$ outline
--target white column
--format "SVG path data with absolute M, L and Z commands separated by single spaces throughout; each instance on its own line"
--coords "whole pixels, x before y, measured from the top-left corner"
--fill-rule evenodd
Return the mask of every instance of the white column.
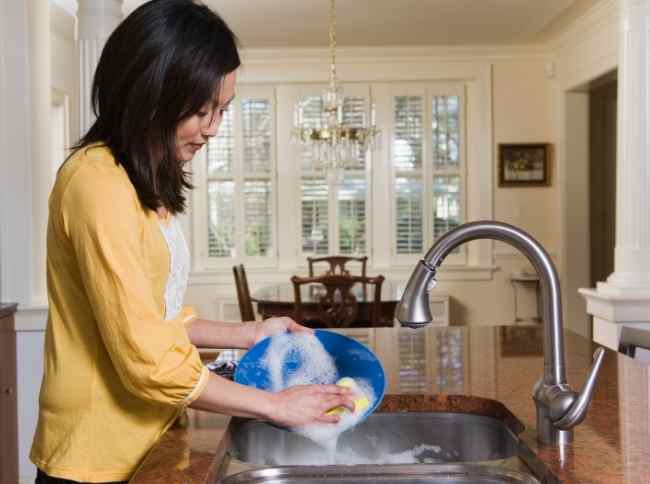
M 622 326 L 628 325 L 650 329 L 650 144 L 647 139 L 650 128 L 650 62 L 649 58 L 650 0 L 620 0 L 621 9 L 619 35 L 617 177 L 615 272 L 604 282 L 598 283 L 596 289 L 581 290 L 587 301 L 587 311 L 594 316 L 594 340 L 617 349 Z
M 79 7 L 77 12 L 79 39 L 80 73 L 80 134 L 84 135 L 95 119 L 91 105 L 91 90 L 94 73 L 97 66 L 102 49 L 107 39 L 123 18 L 122 9 L 122 0 L 79 0 Z
M 602 290 L 615 294 L 638 295 L 650 297 L 650 181 L 650 147 L 648 140 L 650 125 L 650 91 L 648 31 L 650 27 L 650 0 L 623 0 L 619 41 L 618 121 L 619 131 L 617 154 L 617 224 L 615 258 L 615 271 L 602 286 Z
M 33 238 L 32 242 L 33 254 L 32 301 L 39 304 L 46 301 L 45 261 L 47 212 L 47 201 L 50 187 L 51 161 L 51 131 L 50 126 L 51 104 L 51 50 L 50 8 L 48 0 L 28 0 L 28 19 L 29 63 L 31 102 L 30 108 L 32 131 L 32 164 L 32 210 Z

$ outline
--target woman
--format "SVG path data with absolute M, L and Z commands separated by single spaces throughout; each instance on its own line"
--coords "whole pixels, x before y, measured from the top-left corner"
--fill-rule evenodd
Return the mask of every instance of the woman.
M 186 406 L 233 415 L 266 419 L 288 426 L 299 426 L 315 422 L 336 422 L 338 418 L 324 413 L 338 404 L 353 408 L 348 391 L 332 384 L 295 387 L 275 394 L 239 385 L 209 372 L 201 363 L 196 346 L 247 348 L 276 331 L 309 331 L 286 317 L 238 324 L 201 320 L 182 304 L 189 266 L 188 252 L 175 216 L 184 210 L 189 177 L 182 167 L 217 132 L 222 116 L 235 94 L 236 71 L 240 62 L 233 33 L 217 14 L 189 0 L 154 0 L 135 10 L 110 36 L 100 58 L 92 88 L 93 109 L 98 117 L 60 170 L 50 198 L 47 249 L 49 316 L 45 346 L 45 368 L 39 402 L 39 420 L 30 456 L 40 471 L 36 483 L 69 482 L 110 482 L 127 480 L 152 446 Z

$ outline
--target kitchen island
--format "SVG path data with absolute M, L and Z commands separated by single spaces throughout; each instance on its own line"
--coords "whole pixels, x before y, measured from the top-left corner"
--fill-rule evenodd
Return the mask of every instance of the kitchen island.
M 650 482 L 650 431 L 649 372 L 647 367 L 622 354 L 607 350 L 588 416 L 575 430 L 574 443 L 562 448 L 541 446 L 536 439 L 535 409 L 532 398 L 533 386 L 543 373 L 542 328 L 537 326 L 469 327 L 435 327 L 431 325 L 417 330 L 401 328 L 350 329 L 340 331 L 363 342 L 373 349 L 382 362 L 387 376 L 386 396 L 378 412 L 410 411 L 437 411 L 472 413 L 498 418 L 520 435 L 520 457 L 542 482 L 630 484 Z M 185 425 L 173 427 L 164 434 L 137 471 L 131 482 L 138 484 L 179 483 L 203 484 L 213 482 L 223 457 L 227 420 L 222 416 L 189 409 Z M 586 377 L 596 344 L 567 330 L 565 337 L 567 379 L 574 389 L 580 389 Z

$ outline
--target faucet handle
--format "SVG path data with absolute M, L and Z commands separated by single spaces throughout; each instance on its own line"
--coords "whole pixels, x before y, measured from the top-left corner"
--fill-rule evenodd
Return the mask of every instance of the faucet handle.
M 574 427 L 583 421 L 586 416 L 590 402 L 591 402 L 597 376 L 601 366 L 605 353 L 604 348 L 600 347 L 594 353 L 593 362 L 586 380 L 581 392 L 575 399 L 563 416 L 553 422 L 554 427 L 563 430 L 568 430 Z

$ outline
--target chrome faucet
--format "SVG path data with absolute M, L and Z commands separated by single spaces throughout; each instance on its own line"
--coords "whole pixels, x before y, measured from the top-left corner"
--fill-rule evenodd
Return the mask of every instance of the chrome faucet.
M 538 241 L 522 230 L 507 224 L 490 221 L 478 221 L 461 225 L 443 235 L 430 249 L 423 260 L 418 263 L 409 280 L 397 309 L 397 318 L 403 326 L 418 328 L 430 323 L 432 319 L 430 311 L 428 292 L 435 286 L 437 269 L 448 254 L 457 247 L 466 242 L 479 239 L 492 239 L 507 243 L 518 249 L 525 255 L 536 270 L 540 278 L 544 329 L 544 376 L 536 383 L 532 395 L 536 406 L 538 440 L 543 443 L 561 445 L 573 441 L 573 428 L 584 420 L 592 397 L 596 378 L 604 356 L 604 348 L 598 348 L 594 354 L 594 360 L 581 394 L 573 391 L 566 381 L 564 357 L 563 327 L 560 286 L 556 270 L 548 254 Z

